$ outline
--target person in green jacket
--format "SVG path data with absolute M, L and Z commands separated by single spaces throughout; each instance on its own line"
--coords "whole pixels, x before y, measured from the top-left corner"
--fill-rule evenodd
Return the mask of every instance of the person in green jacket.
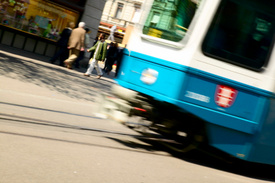
M 98 61 L 104 61 L 106 57 L 107 49 L 107 43 L 105 41 L 105 34 L 101 34 L 98 41 L 97 42 L 94 46 L 86 50 L 89 52 L 94 50 L 95 51 L 93 56 L 89 61 L 89 66 L 86 72 L 85 74 L 84 72 L 84 76 L 90 76 L 95 66 L 96 68 L 97 73 L 98 77 L 96 78 L 100 79 L 103 74 L 101 69 L 98 64 Z

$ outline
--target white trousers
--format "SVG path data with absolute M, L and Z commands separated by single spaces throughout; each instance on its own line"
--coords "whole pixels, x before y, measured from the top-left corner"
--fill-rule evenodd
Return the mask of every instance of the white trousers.
M 91 60 L 89 61 L 91 61 L 87 70 L 85 74 L 91 75 L 94 68 L 96 67 L 97 75 L 101 76 L 102 75 L 103 75 L 102 71 L 98 64 L 98 60 L 97 60 L 93 58 L 91 58 Z
M 107 39 L 108 40 L 115 41 L 113 33 L 111 33 Z

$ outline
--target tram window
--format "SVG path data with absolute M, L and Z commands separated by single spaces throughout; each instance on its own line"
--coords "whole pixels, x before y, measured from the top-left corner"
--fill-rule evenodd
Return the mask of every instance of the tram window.
M 154 0 L 152 7 L 143 28 L 143 34 L 164 39 L 171 41 L 178 42 L 182 40 L 185 35 L 197 9 L 201 0 Z
M 275 1 L 265 0 L 223 0 L 211 24 L 203 43 L 202 49 L 204 54 L 213 57 L 235 64 L 255 70 L 259 70 L 266 65 L 273 47 L 275 28 L 275 15 L 274 11 L 275 7 Z

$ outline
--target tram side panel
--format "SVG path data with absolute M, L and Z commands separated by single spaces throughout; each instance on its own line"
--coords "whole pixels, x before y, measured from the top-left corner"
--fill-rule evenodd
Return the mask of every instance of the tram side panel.
M 179 98 L 179 106 L 184 109 L 206 121 L 207 135 L 210 145 L 219 149 L 233 156 L 244 160 L 269 164 L 275 164 L 275 158 L 274 154 L 275 150 L 275 141 L 272 133 L 274 134 L 274 99 L 268 96 L 263 94 L 255 88 L 240 86 L 236 83 L 211 75 L 211 79 L 206 76 L 187 74 L 186 84 L 183 89 Z
M 269 164 L 275 164 L 275 137 L 274 139 L 275 133 L 275 100 L 274 98 L 270 98 L 269 100 L 268 98 L 268 106 L 266 109 L 266 117 L 262 118 L 263 122 L 261 127 L 257 133 L 255 137 L 255 142 L 251 149 L 250 157 L 249 158 L 256 162 L 264 163 Z
M 274 101 L 270 103 L 269 97 L 261 94 L 257 89 L 234 82 L 230 80 L 184 66 L 168 62 L 138 53 L 125 51 L 122 66 L 117 80 L 119 85 L 152 97 L 159 101 L 167 102 L 177 106 L 185 113 L 189 113 L 198 117 L 204 121 L 207 129 L 207 136 L 210 145 L 227 153 L 233 156 L 244 160 L 262 163 L 275 164 L 275 158 L 274 154 L 275 142 L 272 137 L 272 128 L 268 127 L 274 127 L 274 117 L 272 114 Z M 147 73 L 148 69 L 154 73 Z M 145 77 L 150 77 L 147 81 Z

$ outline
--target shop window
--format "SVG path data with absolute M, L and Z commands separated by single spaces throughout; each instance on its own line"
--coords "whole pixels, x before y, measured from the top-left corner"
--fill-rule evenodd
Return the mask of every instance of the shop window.
M 47 2 L 40 0 L 0 0 L 0 24 L 32 34 L 54 40 L 57 40 L 60 32 L 66 27 L 69 22 L 77 22 L 79 17 L 79 13 L 64 7 L 62 7 L 54 3 Z

